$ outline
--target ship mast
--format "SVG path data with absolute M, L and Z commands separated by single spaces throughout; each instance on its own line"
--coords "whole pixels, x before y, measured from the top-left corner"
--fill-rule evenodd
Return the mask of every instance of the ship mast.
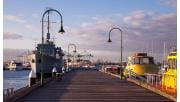
M 47 39 L 46 37 L 47 44 L 49 42 L 50 38 L 50 34 L 49 30 L 50 26 L 49 28 L 50 24 L 49 26 L 50 21 L 49 23 L 49 18 L 50 10 L 48 13 L 48 19 L 47 24 L 48 22 L 47 28 L 47 32 L 48 30 L 47 35 Z

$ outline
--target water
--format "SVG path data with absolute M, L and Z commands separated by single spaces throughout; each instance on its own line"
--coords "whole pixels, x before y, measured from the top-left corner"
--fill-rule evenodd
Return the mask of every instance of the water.
M 4 70 L 3 73 L 3 89 L 11 88 L 15 88 L 13 89 L 15 90 L 19 89 L 28 85 L 28 76 L 30 72 L 30 70 L 13 71 L 5 70 Z

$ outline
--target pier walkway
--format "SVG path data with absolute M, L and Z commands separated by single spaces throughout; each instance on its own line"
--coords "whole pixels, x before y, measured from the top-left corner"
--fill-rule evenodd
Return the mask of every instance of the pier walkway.
M 166 98 L 159 95 L 141 87 L 133 83 L 129 82 L 125 80 L 120 80 L 119 78 L 91 69 L 78 69 L 65 75 L 61 81 L 54 80 L 40 88 L 32 92 L 28 95 L 17 101 L 20 102 L 71 102 L 121 102 L 127 102 L 131 101 L 136 102 L 167 102 L 171 101 Z

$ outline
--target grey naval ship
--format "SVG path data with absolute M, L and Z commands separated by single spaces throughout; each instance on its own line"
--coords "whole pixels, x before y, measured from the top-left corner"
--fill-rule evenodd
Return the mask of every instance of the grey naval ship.
M 42 34 L 42 43 L 37 44 L 35 51 L 34 51 L 28 56 L 31 66 L 32 70 L 36 73 L 36 77 L 38 78 L 42 77 L 41 76 L 43 72 L 43 77 L 50 77 L 52 75 L 52 71 L 53 67 L 56 67 L 57 72 L 61 72 L 62 70 L 63 64 L 64 66 L 64 62 L 63 58 L 64 54 L 61 48 L 62 47 L 56 47 L 56 46 L 53 40 L 51 41 L 50 37 L 49 26 L 49 17 L 50 11 L 54 11 L 59 12 L 56 10 L 50 9 L 52 10 L 48 10 L 43 14 L 44 16 L 46 12 L 48 14 L 48 18 L 46 22 L 47 22 L 48 23 L 47 28 L 47 35 L 44 43 L 44 38 Z M 61 28 L 59 32 L 64 32 L 62 25 L 61 23 Z M 46 21 L 44 21 L 42 20 L 42 23 Z M 62 20 L 62 18 L 60 19 Z M 62 21 L 60 22 L 62 23 Z

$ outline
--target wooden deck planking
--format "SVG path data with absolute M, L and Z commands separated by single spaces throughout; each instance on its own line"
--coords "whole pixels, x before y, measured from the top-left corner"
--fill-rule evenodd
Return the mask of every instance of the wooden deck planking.
M 79 69 L 77 70 L 69 73 L 64 76 L 63 75 L 63 80 L 61 82 L 55 81 L 53 81 L 43 87 L 38 89 L 27 96 L 17 101 L 20 102 L 59 102 L 57 101 L 66 102 L 90 102 L 94 101 L 99 102 L 122 102 L 126 101 L 127 102 L 131 101 L 136 102 L 162 102 L 166 101 L 167 102 L 171 101 L 166 98 L 159 95 L 141 87 L 125 80 L 121 80 L 118 78 L 100 72 L 95 70 L 91 70 L 89 69 L 87 70 L 83 69 Z

